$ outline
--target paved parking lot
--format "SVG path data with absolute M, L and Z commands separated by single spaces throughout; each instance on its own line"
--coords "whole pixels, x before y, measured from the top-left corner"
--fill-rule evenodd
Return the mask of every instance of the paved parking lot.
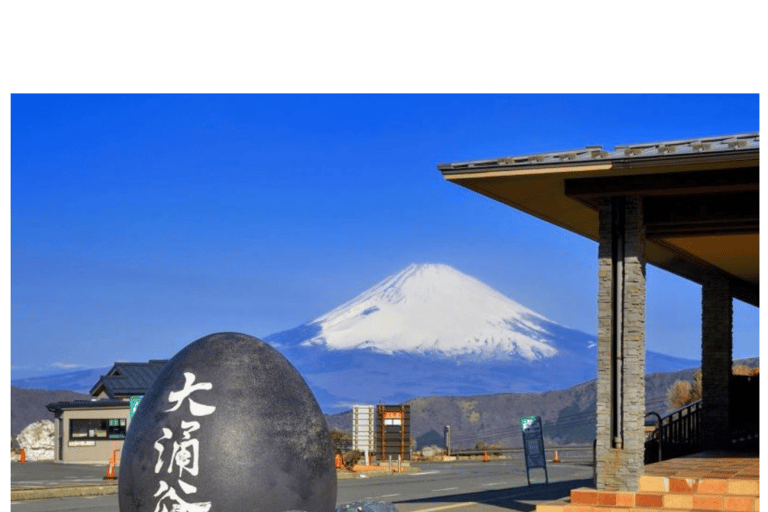
M 103 479 L 107 471 L 107 464 L 64 464 L 40 461 L 23 463 L 11 462 L 11 488 L 72 485 L 86 483 L 105 483 Z M 115 470 L 119 472 L 119 467 Z
M 385 501 L 394 503 L 399 512 L 436 512 L 446 510 L 487 512 L 496 511 L 533 511 L 536 503 L 567 496 L 572 488 L 592 486 L 592 467 L 566 464 L 551 464 L 548 468 L 549 484 L 544 484 L 544 472 L 539 469 L 531 471 L 532 486 L 528 486 L 524 467 L 517 461 L 496 460 L 488 463 L 470 462 L 414 464 L 420 469 L 420 473 L 339 480 L 337 502 L 344 503 L 361 500 Z M 102 484 L 107 465 L 83 465 L 38 463 L 11 463 L 12 488 Z M 12 502 L 13 512 L 87 512 L 92 511 L 119 512 L 116 493 L 107 496 L 60 498 Z

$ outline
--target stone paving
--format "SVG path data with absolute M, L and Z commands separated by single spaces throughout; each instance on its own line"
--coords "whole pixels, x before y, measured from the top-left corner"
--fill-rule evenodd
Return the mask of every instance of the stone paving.
M 586 488 L 573 489 L 568 498 L 540 504 L 536 510 L 540 512 L 602 512 L 611 511 L 648 512 L 652 510 L 679 511 L 715 510 L 733 512 L 759 512 L 759 456 L 716 452 L 703 452 L 691 456 L 674 459 L 645 466 L 645 472 L 639 479 L 639 488 L 638 492 L 601 490 Z

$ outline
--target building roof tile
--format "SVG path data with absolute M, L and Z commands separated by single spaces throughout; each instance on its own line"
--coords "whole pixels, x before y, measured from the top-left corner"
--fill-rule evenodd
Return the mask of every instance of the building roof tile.
M 97 383 L 92 387 L 90 393 L 95 396 L 103 389 L 110 398 L 126 397 L 133 395 L 143 395 L 153 382 L 167 362 L 167 360 L 151 360 L 147 362 L 138 363 L 124 362 L 116 362 L 110 371 L 101 377 Z
M 698 138 L 616 146 L 612 151 L 605 150 L 600 146 L 589 146 L 579 149 L 519 156 L 451 163 L 439 164 L 437 168 L 443 171 L 458 171 L 484 168 L 563 164 L 572 163 L 582 163 L 623 159 L 658 157 L 672 155 L 685 155 L 743 151 L 759 149 L 759 132 L 750 132 L 741 134 Z
M 118 399 L 104 399 L 98 400 L 94 399 L 92 400 L 83 400 L 63 401 L 46 404 L 46 408 L 50 411 L 55 413 L 64 409 L 79 409 L 100 408 L 129 407 L 129 402 Z

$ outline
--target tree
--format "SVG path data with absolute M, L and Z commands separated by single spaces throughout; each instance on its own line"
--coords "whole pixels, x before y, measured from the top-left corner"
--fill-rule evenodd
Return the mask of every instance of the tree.
M 672 384 L 667 393 L 669 408 L 673 410 L 680 408 L 690 403 L 689 398 L 691 394 L 691 385 L 689 381 L 677 380 Z
M 733 367 L 733 375 L 751 376 L 755 376 L 759 375 L 759 367 L 755 368 L 751 368 L 740 364 Z
M 668 404 L 671 410 L 677 409 L 702 399 L 702 373 L 700 369 L 694 374 L 692 385 L 689 381 L 678 380 L 674 382 L 667 392 Z M 759 367 L 755 368 L 751 368 L 743 365 L 735 365 L 732 371 L 733 375 L 750 376 L 759 376 Z
M 674 410 L 683 407 L 699 400 L 702 398 L 702 373 L 699 369 L 693 376 L 693 383 L 688 381 L 678 380 L 674 382 L 667 392 L 668 403 L 670 410 Z

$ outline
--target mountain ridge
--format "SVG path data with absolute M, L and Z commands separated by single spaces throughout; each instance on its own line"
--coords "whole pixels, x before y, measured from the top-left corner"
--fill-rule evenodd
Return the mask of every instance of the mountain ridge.
M 537 415 L 542 417 L 544 437 L 550 444 L 577 444 L 590 443 L 595 439 L 596 417 L 596 391 L 594 378 L 567 388 L 538 393 L 497 393 L 485 395 L 416 397 L 403 403 L 411 406 L 411 438 L 416 440 L 416 450 L 431 443 L 440 446 L 445 426 L 450 424 L 453 448 L 473 448 L 476 442 L 482 440 L 490 444 L 497 443 L 507 447 L 520 447 L 522 443 L 519 421 L 522 416 Z M 667 394 L 669 387 L 677 380 L 691 381 L 699 366 L 682 370 L 649 374 L 645 376 L 646 412 L 658 412 L 663 418 L 670 410 Z M 325 416 L 329 429 L 352 432 L 352 410 Z M 759 358 L 740 359 L 733 363 L 753 367 L 759 367 Z
M 441 437 L 444 425 L 451 425 L 454 440 L 469 447 L 480 438 L 490 443 L 503 442 L 515 447 L 520 436 L 517 427 L 520 415 L 542 414 L 545 436 L 560 442 L 582 443 L 591 440 L 586 438 L 594 434 L 594 379 L 567 388 L 540 393 L 497 393 L 486 395 L 452 396 L 422 396 L 408 399 L 404 403 L 411 405 L 412 423 L 411 433 L 414 440 L 432 432 L 427 438 Z M 11 386 L 11 432 L 14 436 L 30 423 L 43 419 L 53 420 L 53 414 L 45 408 L 48 403 L 81 399 L 88 400 L 91 396 L 67 390 L 25 389 Z M 671 384 L 678 379 L 691 380 L 698 367 L 683 370 L 646 375 L 646 410 L 652 410 L 664 415 L 668 409 L 666 392 Z M 329 429 L 351 431 L 351 410 L 347 409 L 335 414 L 325 414 Z M 759 367 L 759 358 L 750 358 L 733 362 L 751 367 Z
M 563 326 L 503 295 L 478 280 L 444 264 L 412 264 L 400 272 L 388 277 L 352 299 L 307 323 L 266 337 L 265 341 L 275 345 L 300 371 L 316 394 L 324 412 L 335 412 L 356 403 L 396 403 L 418 396 L 441 395 L 474 395 L 504 392 L 540 392 L 568 387 L 594 378 L 597 370 L 596 336 Z M 646 372 L 673 371 L 698 366 L 700 361 L 677 358 L 647 351 Z M 425 349 L 425 339 L 438 341 Z
M 357 403 L 399 403 L 418 396 L 449 395 L 465 396 L 510 392 L 541 392 L 568 387 L 596 378 L 596 336 L 563 326 L 503 295 L 478 280 L 444 264 L 412 264 L 337 307 L 307 323 L 262 338 L 281 352 L 297 369 L 309 385 L 324 412 L 331 413 L 342 411 Z M 646 373 L 674 371 L 699 366 L 699 361 L 682 359 L 648 351 L 646 355 Z M 70 388 L 62 383 L 65 376 L 50 379 L 47 387 Z M 98 375 L 84 387 L 71 389 L 87 392 L 98 380 Z M 41 378 L 36 378 L 34 387 L 40 387 Z M 77 372 L 81 379 L 88 371 Z

